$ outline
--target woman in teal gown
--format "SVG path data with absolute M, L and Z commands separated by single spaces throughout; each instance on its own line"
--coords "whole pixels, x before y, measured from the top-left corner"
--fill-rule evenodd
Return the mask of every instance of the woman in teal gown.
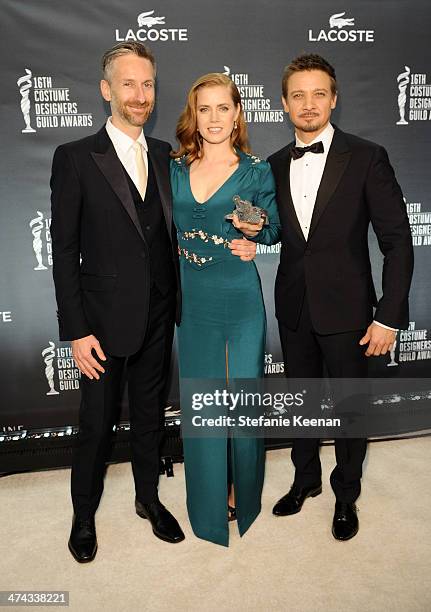
M 182 318 L 177 333 L 179 361 L 181 403 L 186 401 L 182 391 L 185 379 L 255 379 L 263 378 L 266 320 L 260 280 L 255 264 L 247 255 L 237 256 L 231 253 L 232 240 L 243 238 L 243 233 L 224 217 L 234 209 L 233 197 L 237 195 L 268 211 L 269 224 L 262 226 L 236 224 L 254 241 L 269 245 L 279 241 L 279 220 L 276 206 L 274 181 L 269 164 L 248 153 L 246 127 L 236 86 L 228 77 L 217 72 L 202 77 L 192 86 L 185 109 L 179 120 L 177 134 L 180 146 L 171 163 L 171 178 L 174 218 L 178 239 L 182 293 Z M 240 536 L 244 534 L 260 512 L 265 460 L 264 440 L 259 437 L 183 437 L 188 512 L 193 531 L 197 537 L 228 546 L 228 454 L 235 498 L 236 514 Z

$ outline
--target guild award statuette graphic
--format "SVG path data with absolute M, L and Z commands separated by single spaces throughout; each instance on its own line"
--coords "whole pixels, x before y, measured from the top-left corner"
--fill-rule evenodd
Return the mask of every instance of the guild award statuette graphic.
M 390 359 L 391 359 L 390 363 L 387 364 L 387 367 L 391 367 L 400 365 L 395 360 L 395 350 L 397 345 L 397 341 L 396 339 L 390 351 Z
M 43 227 L 43 212 L 37 211 L 38 216 L 30 221 L 29 225 L 32 230 L 33 238 L 33 248 L 38 264 L 33 270 L 47 270 L 48 268 L 43 264 L 42 255 L 42 246 L 41 234 Z
M 43 350 L 41 354 L 44 359 L 46 365 L 45 370 L 45 374 L 50 390 L 45 395 L 57 395 L 60 393 L 55 389 L 54 378 L 54 374 L 53 359 L 55 356 L 55 343 L 49 340 L 49 346 Z
M 17 82 L 21 96 L 21 109 L 24 119 L 26 126 L 22 131 L 22 133 L 34 133 L 37 131 L 31 127 L 30 112 L 30 106 L 29 91 L 32 86 L 31 78 L 32 80 L 32 72 L 27 68 L 25 68 L 26 74 L 18 79 Z
M 405 119 L 406 92 L 407 86 L 410 80 L 410 68 L 407 66 L 405 66 L 405 72 L 400 73 L 397 78 L 399 92 L 398 99 L 398 103 L 400 119 L 395 125 L 406 125 L 409 123 Z
M 263 217 L 265 226 L 269 224 L 267 213 L 265 209 L 255 206 L 247 200 L 242 200 L 239 195 L 235 195 L 232 199 L 235 204 L 235 208 L 232 213 L 225 216 L 225 220 L 232 220 L 234 215 L 237 216 L 239 221 L 253 224 L 258 224 Z

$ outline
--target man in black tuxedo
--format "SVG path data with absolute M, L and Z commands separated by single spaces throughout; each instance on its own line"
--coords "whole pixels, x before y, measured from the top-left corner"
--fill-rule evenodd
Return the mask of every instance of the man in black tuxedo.
M 268 158 L 276 180 L 279 211 L 282 227 L 282 248 L 275 288 L 275 304 L 283 353 L 289 378 L 321 378 L 325 369 L 330 378 L 365 378 L 367 374 L 367 357 L 386 354 L 394 344 L 397 329 L 408 326 L 408 295 L 413 269 L 413 251 L 408 219 L 401 191 L 384 147 L 343 132 L 330 124 L 331 111 L 335 108 L 337 97 L 335 70 L 320 55 L 308 54 L 296 58 L 285 70 L 282 83 L 284 108 L 295 127 L 295 141 Z M 336 465 L 330 479 L 336 498 L 332 532 L 337 540 L 347 540 L 357 534 L 358 526 L 355 502 L 360 493 L 360 482 L 366 449 L 366 439 L 335 439 Z M 322 490 L 318 438 L 293 440 L 292 458 L 295 468 L 293 488 L 274 505 L 273 514 L 281 516 L 299 513 L 306 498 L 317 496 Z M 381 300 L 377 301 L 372 279 L 367 236 L 370 221 L 384 257 Z
M 136 492 L 135 508 L 138 515 L 149 520 L 156 536 L 165 541 L 175 543 L 185 538 L 176 520 L 158 499 L 159 446 L 164 424 L 168 374 L 175 320 L 180 321 L 180 291 L 176 235 L 172 220 L 172 204 L 169 177 L 170 144 L 144 136 L 142 128 L 153 109 L 155 98 L 155 59 L 145 44 L 132 42 L 118 44 L 104 54 L 101 94 L 110 103 L 112 115 L 102 129 L 94 135 L 58 147 L 54 155 L 51 180 L 52 196 L 52 220 L 53 268 L 61 340 L 71 340 L 74 359 L 83 374 L 81 381 L 82 396 L 79 417 L 79 436 L 73 459 L 71 484 L 74 513 L 69 549 L 78 562 L 92 561 L 98 551 L 94 517 L 102 494 L 104 471 L 113 427 L 117 419 L 123 376 L 128 380 L 132 466 Z M 251 260 L 256 246 L 245 241 L 235 241 L 232 254 Z
M 68 548 L 78 562 L 87 562 L 93 559 L 97 550 L 94 516 L 102 494 L 104 472 L 113 426 L 117 419 L 123 373 L 126 367 L 129 393 L 131 455 L 136 494 L 136 513 L 150 520 L 155 535 L 168 542 L 179 542 L 185 538 L 176 520 L 158 499 L 159 446 L 164 416 L 167 380 L 175 316 L 180 317 L 180 301 L 175 234 L 172 223 L 172 206 L 169 181 L 169 143 L 145 137 L 142 128 L 154 107 L 155 63 L 152 54 L 141 44 L 125 44 L 108 51 L 103 58 L 102 96 L 111 104 L 112 116 L 97 134 L 58 147 L 54 155 L 51 180 L 52 196 L 52 215 L 53 269 L 61 340 L 71 340 L 74 359 L 83 374 L 81 381 L 82 396 L 79 417 L 79 438 L 74 453 L 71 482 L 74 517 Z

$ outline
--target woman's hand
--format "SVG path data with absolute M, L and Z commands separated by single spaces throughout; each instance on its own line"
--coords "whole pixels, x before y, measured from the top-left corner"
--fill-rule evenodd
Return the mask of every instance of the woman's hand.
M 263 226 L 264 222 L 263 218 L 260 219 L 259 223 L 255 224 L 243 222 L 239 220 L 237 214 L 233 213 L 232 223 L 236 229 L 237 229 L 247 236 L 251 237 L 255 237 L 259 233 Z

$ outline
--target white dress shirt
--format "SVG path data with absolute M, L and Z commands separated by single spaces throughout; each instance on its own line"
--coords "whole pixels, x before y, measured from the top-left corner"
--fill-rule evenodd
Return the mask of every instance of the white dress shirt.
M 142 154 L 145 166 L 148 174 L 148 146 L 143 131 L 141 133 L 136 141 L 122 131 L 113 125 L 111 118 L 110 116 L 106 123 L 106 129 L 121 163 L 124 167 L 137 188 L 139 190 L 138 174 L 136 166 L 135 153 L 133 146 L 135 142 L 141 143 L 142 148 Z
M 301 147 L 309 146 L 314 143 L 320 141 L 323 143 L 324 153 L 319 153 L 307 152 L 301 157 L 297 159 L 291 159 L 290 168 L 290 187 L 292 199 L 298 220 L 305 239 L 307 240 L 317 195 L 323 174 L 328 154 L 332 141 L 334 133 L 334 128 L 329 122 L 324 130 L 314 139 L 309 143 L 303 143 L 295 134 L 296 146 Z M 377 321 L 373 321 L 377 324 L 385 328 L 394 331 L 398 331 Z
M 292 159 L 290 165 L 290 186 L 292 198 L 298 220 L 302 231 L 307 241 L 312 216 L 316 199 L 334 132 L 333 126 L 329 122 L 326 127 L 314 140 L 309 143 L 303 143 L 296 135 L 296 146 L 305 147 L 322 140 L 324 149 L 324 153 L 318 153 L 308 152 L 298 159 Z

